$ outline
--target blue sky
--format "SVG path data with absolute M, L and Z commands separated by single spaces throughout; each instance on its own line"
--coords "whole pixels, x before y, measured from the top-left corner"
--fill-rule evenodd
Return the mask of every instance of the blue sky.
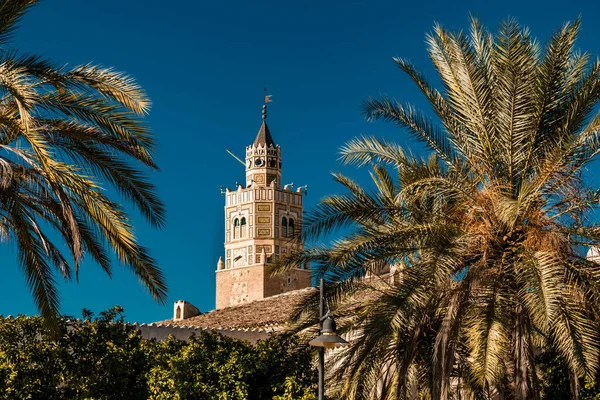
M 111 281 L 93 263 L 84 263 L 79 281 L 60 284 L 62 312 L 79 316 L 83 307 L 97 312 L 116 304 L 124 306 L 128 320 L 148 322 L 171 318 L 173 301 L 184 298 L 206 312 L 214 307 L 214 274 L 217 260 L 223 251 L 223 200 L 218 189 L 244 180 L 244 168 L 225 152 L 226 147 L 241 156 L 246 145 L 252 142 L 260 125 L 263 87 L 267 86 L 274 99 L 269 108 L 269 125 L 276 142 L 282 146 L 285 183 L 308 184 L 307 208 L 336 189 L 329 176 L 331 171 L 343 171 L 361 180 L 366 173 L 338 164 L 337 150 L 344 142 L 362 134 L 372 134 L 418 148 L 399 128 L 381 123 L 366 123 L 359 110 L 362 99 L 383 92 L 422 106 L 423 101 L 409 81 L 394 67 L 392 56 L 407 57 L 433 78 L 433 72 L 425 52 L 424 37 L 436 21 L 452 29 L 468 29 L 468 13 L 480 17 L 488 27 L 496 28 L 500 20 L 513 15 L 542 41 L 564 22 L 582 14 L 584 24 L 578 47 L 593 54 L 600 55 L 600 27 L 597 18 L 600 8 L 592 2 L 522 1 L 423 1 L 419 2 L 381 1 L 261 1 L 231 2 L 128 0 L 44 0 L 26 15 L 12 43 L 19 51 L 40 54 L 60 64 L 75 65 L 92 62 L 126 71 L 140 82 L 154 102 L 148 121 L 159 143 L 157 159 L 162 171 L 151 175 L 168 210 L 168 224 L 162 231 L 152 229 L 136 215 L 137 235 L 162 265 L 170 289 L 166 306 L 157 305 L 126 268 L 117 268 Z M 4 243 L 0 247 L 3 282 L 0 297 L 0 314 L 37 314 L 16 261 L 14 247 Z

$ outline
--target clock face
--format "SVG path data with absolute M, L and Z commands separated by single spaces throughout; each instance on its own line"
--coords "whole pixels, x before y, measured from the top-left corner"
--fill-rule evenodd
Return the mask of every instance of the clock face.
M 239 249 L 234 249 L 233 254 L 233 266 L 236 267 L 243 266 L 247 265 L 247 249 L 245 248 L 241 248 Z
M 260 158 L 255 160 L 255 166 L 260 167 L 264 165 L 264 160 Z

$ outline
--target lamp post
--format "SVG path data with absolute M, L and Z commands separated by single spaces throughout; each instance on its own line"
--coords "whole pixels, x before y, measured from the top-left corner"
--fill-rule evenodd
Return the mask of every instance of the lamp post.
M 328 311 L 326 315 L 325 313 L 324 278 L 320 278 L 320 318 L 319 325 L 320 327 L 319 336 L 309 342 L 309 345 L 315 347 L 319 347 L 319 369 L 318 400 L 324 400 L 324 354 L 325 348 L 332 348 L 345 346 L 350 344 L 348 342 L 336 334 L 336 327 L 334 318 Z

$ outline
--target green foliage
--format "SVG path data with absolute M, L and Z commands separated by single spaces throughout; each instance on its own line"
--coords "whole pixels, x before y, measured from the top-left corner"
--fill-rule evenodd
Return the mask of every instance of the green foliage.
M 286 377 L 284 384 L 284 393 L 281 395 L 277 395 L 273 397 L 273 400 L 316 400 L 317 398 L 314 388 L 306 386 L 301 383 L 294 377 Z
M 542 398 L 546 400 L 557 400 L 570 398 L 570 387 L 568 366 L 562 357 L 557 353 L 555 349 L 548 347 L 536 359 L 542 378 L 541 382 Z
M 562 356 L 553 347 L 546 347 L 538 356 L 536 360 L 541 379 L 541 398 L 545 400 L 559 400 L 571 398 L 570 389 L 570 379 L 569 375 L 568 364 Z M 579 400 L 600 400 L 600 373 L 597 373 L 595 378 L 583 378 L 579 379 Z
M 295 337 L 277 336 L 260 342 L 255 346 L 213 333 L 202 333 L 193 337 L 187 342 L 170 338 L 162 342 L 143 339 L 136 328 L 123 322 L 122 309 L 115 307 L 94 318 L 91 313 L 84 311 L 84 320 L 61 319 L 59 337 L 55 339 L 45 331 L 41 318 L 20 316 L 15 319 L 0 319 L 0 399 L 208 399 L 239 400 L 243 399 L 314 400 L 316 377 L 308 349 L 299 347 Z
M 62 320 L 59 338 L 55 340 L 44 330 L 41 318 L 33 318 L 21 316 L 13 320 L 4 319 L 0 320 L 0 394 L 1 399 L 147 399 L 147 391 L 145 376 L 151 361 L 145 352 L 139 332 L 134 326 L 123 324 L 121 308 L 113 308 L 93 320 L 90 313 L 84 313 L 87 317 L 84 321 Z
M 595 379 L 586 379 L 583 386 L 581 387 L 580 391 L 579 400 L 600 400 L 600 382 L 598 374 Z
M 230 338 L 203 332 L 193 338 L 186 344 L 174 339 L 154 343 L 155 363 L 149 373 L 148 383 L 151 393 L 150 398 L 155 400 L 178 399 L 214 399 L 233 400 L 278 398 L 282 400 L 289 398 L 295 399 L 304 397 L 309 400 L 314 393 L 312 386 L 315 380 L 315 372 L 310 366 L 310 356 L 307 349 L 298 348 L 298 344 L 295 338 L 286 336 L 277 336 L 260 342 L 254 347 L 245 342 L 234 340 Z

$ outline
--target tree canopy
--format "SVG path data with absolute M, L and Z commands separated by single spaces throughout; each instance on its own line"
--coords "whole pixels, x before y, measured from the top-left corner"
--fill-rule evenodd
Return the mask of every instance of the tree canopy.
M 67 280 L 78 277 L 79 268 L 84 257 L 96 263 L 111 277 L 113 250 L 118 261 L 129 267 L 156 300 L 165 301 L 166 285 L 161 271 L 147 249 L 137 242 L 131 222 L 118 194 L 131 202 L 154 227 L 162 227 L 165 222 L 165 209 L 146 173 L 158 169 L 154 161 L 155 141 L 142 118 L 150 110 L 150 100 L 140 86 L 130 76 L 112 69 L 90 64 L 73 67 L 59 66 L 36 55 L 21 54 L 10 47 L 10 40 L 20 19 L 37 0 L 0 0 L 0 241 L 14 243 L 19 263 L 36 304 L 48 326 L 56 325 L 59 308 L 59 294 L 56 285 L 56 274 Z M 115 189 L 116 197 L 110 196 L 105 186 Z
M 291 336 L 276 336 L 260 342 L 255 346 L 210 332 L 202 332 L 186 341 L 170 338 L 161 342 L 143 339 L 136 326 L 124 323 L 122 309 L 117 307 L 102 313 L 97 317 L 86 311 L 83 320 L 68 318 L 59 319 L 59 335 L 48 335 L 40 317 L 0 318 L 0 399 L 80 399 L 117 400 L 154 399 L 243 400 L 247 399 L 266 400 L 315 400 L 316 373 L 307 347 Z
M 600 151 L 600 61 L 574 47 L 581 23 L 577 19 L 554 32 L 544 47 L 513 18 L 503 22 L 496 33 L 489 32 L 477 19 L 472 19 L 469 33 L 451 32 L 437 24 L 427 38 L 427 50 L 439 77 L 440 87 L 433 86 L 417 68 L 405 59 L 395 58 L 396 66 L 414 82 L 433 108 L 430 114 L 386 95 L 365 100 L 364 111 L 368 119 L 392 122 L 427 147 L 431 155 L 422 159 L 395 143 L 371 137 L 356 138 L 342 147 L 342 162 L 361 166 L 372 165 L 375 189 L 370 191 L 342 174 L 334 177 L 348 193 L 328 196 L 304 219 L 303 238 L 307 242 L 342 228 L 341 237 L 329 246 L 314 246 L 285 260 L 283 269 L 309 260 L 319 275 L 330 281 L 330 304 L 342 318 L 342 328 L 354 339 L 350 348 L 332 359 L 338 384 L 335 394 L 342 399 L 397 399 L 418 397 L 440 399 L 468 396 L 476 398 L 539 398 L 542 391 L 535 355 L 543 348 L 552 348 L 565 363 L 573 396 L 578 396 L 580 379 L 595 380 L 599 356 L 600 264 L 586 259 L 586 249 L 600 243 L 600 229 L 593 215 L 600 201 L 600 191 L 585 180 L 586 168 Z M 392 266 L 399 276 L 394 282 L 365 283 L 365 274 L 376 275 L 383 265 Z M 343 311 L 349 302 L 351 312 Z

